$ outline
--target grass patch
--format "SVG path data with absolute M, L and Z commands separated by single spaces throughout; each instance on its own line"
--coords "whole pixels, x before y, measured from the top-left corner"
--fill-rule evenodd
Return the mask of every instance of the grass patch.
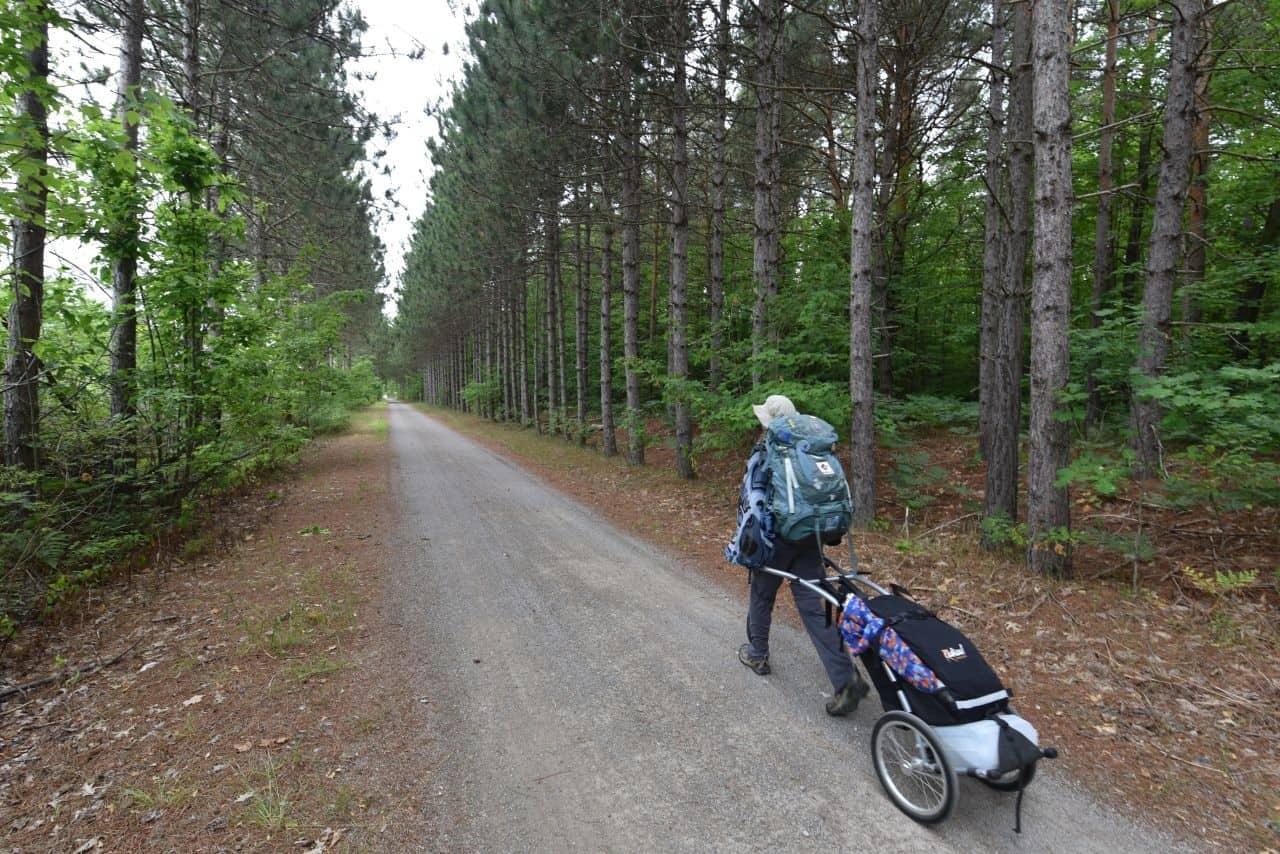
M 351 726 L 354 733 L 361 736 L 366 736 L 374 733 L 385 719 L 386 715 L 384 711 L 373 714 L 356 716 L 351 722 Z
M 280 775 L 283 765 L 272 757 L 268 757 L 249 783 L 252 787 L 253 794 L 248 803 L 245 813 L 245 818 L 248 822 L 269 832 L 277 832 L 298 826 L 298 822 L 291 814 L 292 801 L 286 795 L 280 781 Z
M 386 439 L 389 427 L 386 415 L 386 402 L 379 402 L 354 414 L 351 420 L 350 432 L 354 434 L 369 436 L 380 439 Z
M 314 678 L 324 677 L 343 671 L 348 667 L 349 663 L 324 657 L 314 657 L 290 664 L 285 670 L 287 677 L 300 684 L 305 683 Z
M 152 778 L 151 785 L 126 787 L 122 791 L 125 806 L 134 810 L 148 812 L 155 810 L 181 807 L 190 801 L 196 791 L 195 787 L 183 782 L 177 777 L 166 775 L 160 775 Z
M 213 535 L 206 535 L 193 537 L 185 541 L 181 547 L 180 552 L 181 559 L 190 560 L 196 558 L 207 550 L 213 544 Z

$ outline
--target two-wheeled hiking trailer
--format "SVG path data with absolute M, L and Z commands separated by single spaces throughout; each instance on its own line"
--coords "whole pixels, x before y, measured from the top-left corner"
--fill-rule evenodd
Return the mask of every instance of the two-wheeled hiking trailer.
M 1037 730 L 1008 706 L 1009 692 L 1005 689 L 968 700 L 954 701 L 945 688 L 936 696 L 915 691 L 881 656 L 877 644 L 872 643 L 858 656 L 880 698 L 884 713 L 874 724 L 871 741 L 872 755 L 877 776 L 892 802 L 909 817 L 922 824 L 940 823 L 950 816 L 958 800 L 958 776 L 969 776 L 998 791 L 1018 792 L 1016 828 L 1020 830 L 1021 794 L 1033 777 L 1036 759 L 1057 757 L 1053 747 L 1039 748 Z M 894 584 L 887 590 L 857 571 L 856 558 L 852 558 L 853 568 L 847 571 L 823 555 L 824 568 L 836 573 L 813 581 L 768 566 L 757 570 L 803 585 L 818 594 L 827 603 L 829 624 L 833 613 L 840 614 L 851 594 L 874 603 L 912 602 L 908 590 Z M 1009 762 L 1002 763 L 1001 739 L 1022 744 L 1022 766 L 1008 771 Z M 977 720 L 956 723 L 958 713 L 963 721 L 967 710 L 998 709 Z M 1026 738 L 1009 737 L 1011 730 Z

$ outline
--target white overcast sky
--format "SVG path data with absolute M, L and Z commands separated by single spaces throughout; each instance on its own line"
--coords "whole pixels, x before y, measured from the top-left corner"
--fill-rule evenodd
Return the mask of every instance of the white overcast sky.
M 376 75 L 372 81 L 352 81 L 350 85 L 360 94 L 367 108 L 384 120 L 394 120 L 395 135 L 381 163 L 390 167 L 390 174 L 372 173 L 373 191 L 384 211 L 379 233 L 386 247 L 386 264 L 389 286 L 397 287 L 413 223 L 424 207 L 431 167 L 425 144 L 438 125 L 426 112 L 449 96 L 453 81 L 460 76 L 465 45 L 464 20 L 469 10 L 461 3 L 448 0 L 422 0 L 413 3 L 402 0 L 351 0 L 369 25 L 363 39 L 366 58 L 355 64 L 352 70 Z M 424 54 L 416 61 L 408 57 L 419 48 Z M 370 149 L 381 148 L 385 140 L 375 140 Z M 383 196 L 387 190 L 392 191 L 394 205 Z

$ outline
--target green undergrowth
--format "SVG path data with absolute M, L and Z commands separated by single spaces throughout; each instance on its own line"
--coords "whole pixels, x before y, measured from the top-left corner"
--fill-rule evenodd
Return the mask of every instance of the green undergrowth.
M 26 476 L 11 468 L 0 468 L 0 567 L 0 650 L 25 624 L 50 618 L 75 601 L 78 595 L 112 578 L 145 570 L 155 558 L 191 561 L 206 553 L 215 541 L 208 524 L 220 500 L 296 461 L 299 451 L 316 433 L 349 430 L 363 435 L 386 436 L 385 414 L 379 406 L 357 409 L 354 404 L 368 400 L 363 391 L 350 401 L 343 412 L 325 416 L 320 430 L 283 426 L 250 442 L 227 441 L 222 446 L 199 448 L 189 461 L 158 467 L 138 464 L 117 473 L 107 458 L 63 470 L 57 475 Z

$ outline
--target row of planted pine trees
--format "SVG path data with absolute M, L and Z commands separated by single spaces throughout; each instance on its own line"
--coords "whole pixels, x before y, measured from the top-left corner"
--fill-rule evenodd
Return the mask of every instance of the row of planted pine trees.
M 1069 572 L 1072 540 L 1068 488 L 1081 477 L 1167 476 L 1175 456 L 1208 482 L 1245 484 L 1242 500 L 1275 501 L 1276 392 L 1275 294 L 1280 238 L 1279 127 L 1274 121 L 1280 7 L 1273 2 L 917 2 L 632 2 L 486 0 L 468 25 L 470 60 L 432 148 L 431 202 L 417 224 L 385 370 L 428 399 L 584 439 L 597 433 L 603 453 L 615 452 L 615 409 L 631 463 L 643 463 L 647 425 L 666 420 L 681 475 L 693 477 L 696 448 L 734 446 L 751 430 L 747 402 L 777 390 L 848 430 L 851 484 L 863 523 L 874 513 L 877 408 L 920 393 L 980 402 L 977 443 L 988 467 L 983 512 L 995 531 L 1024 517 L 1031 564 L 1042 572 Z

